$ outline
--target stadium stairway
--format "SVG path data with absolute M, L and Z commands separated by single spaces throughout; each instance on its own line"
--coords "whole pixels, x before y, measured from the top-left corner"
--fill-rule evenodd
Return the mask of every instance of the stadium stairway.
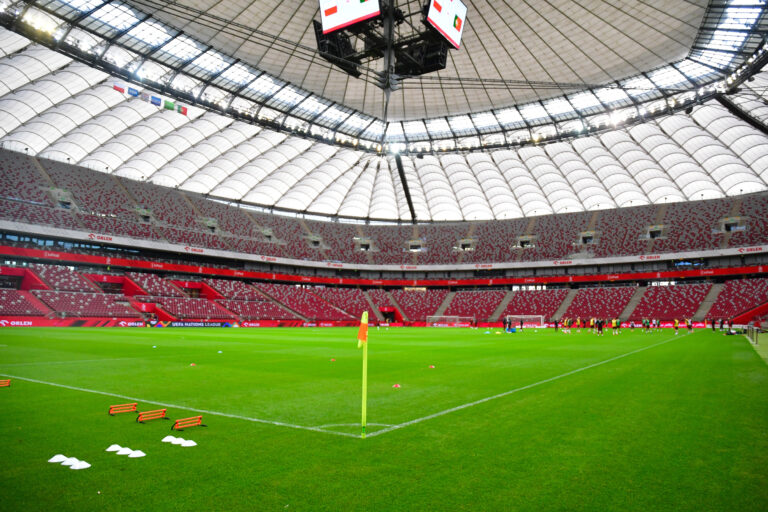
M 217 310 L 221 310 L 223 315 L 227 317 L 231 317 L 235 318 L 238 322 L 242 320 L 239 315 L 230 310 L 226 308 L 215 300 L 209 300 L 209 301 Z
M 375 317 L 379 322 L 383 322 L 384 318 L 378 308 L 376 307 L 368 293 L 367 290 L 363 290 L 363 295 L 370 307 L 369 311 L 372 312 Z
M 742 197 L 736 197 L 730 207 L 727 217 L 735 217 L 739 216 L 739 215 L 743 201 Z M 720 248 L 724 249 L 730 247 L 730 240 L 733 232 L 727 231 L 723 233 L 723 235 L 720 244 Z
M 709 312 L 715 302 L 726 284 L 722 283 L 714 283 L 697 310 L 692 319 L 694 321 L 702 321 L 706 319 Z
M 629 319 L 632 314 L 637 306 L 640 302 L 647 289 L 647 286 L 638 286 L 629 302 L 622 312 L 619 317 L 621 320 L 625 320 Z
M 570 289 L 566 297 L 561 304 L 554 314 L 552 318 L 561 319 L 570 306 L 579 290 L 577 289 Z M 552 320 L 551 319 L 544 319 L 546 320 Z
M 514 296 L 515 292 L 511 291 L 508 291 L 500 303 L 489 318 L 488 321 L 491 322 L 498 322 L 502 314 L 506 309 L 509 303 Z
M 328 308 L 342 313 L 352 318 L 356 318 L 357 317 L 341 307 L 335 305 L 330 302 L 316 293 L 312 291 L 308 291 L 306 292 L 316 297 L 320 301 L 326 304 Z
M 23 295 L 27 300 L 40 310 L 44 312 L 43 315 L 47 316 L 55 311 L 47 305 L 42 301 L 28 291 L 18 290 L 19 294 Z
M 433 316 L 442 316 L 449 306 L 456 294 L 456 291 L 450 291 L 446 296 L 444 300 L 435 312 Z
M 262 295 L 269 301 L 275 304 L 281 308 L 289 312 L 305 322 L 310 320 L 305 316 L 287 306 L 268 294 L 258 287 L 254 287 L 258 293 Z
M 55 188 L 56 185 L 48 173 L 43 167 L 42 165 L 36 157 L 30 157 L 30 160 L 38 171 L 43 177 L 50 185 L 51 187 Z
M 393 305 L 400 313 L 404 321 L 405 321 L 407 322 L 411 320 L 405 315 L 404 310 L 400 304 L 396 301 L 394 297 L 390 291 L 385 291 L 386 294 Z

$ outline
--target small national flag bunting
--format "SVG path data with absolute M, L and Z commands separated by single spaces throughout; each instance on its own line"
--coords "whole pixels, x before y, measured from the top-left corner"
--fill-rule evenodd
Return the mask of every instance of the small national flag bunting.
M 337 6 L 333 5 L 335 6 L 325 9 L 324 14 L 326 17 L 331 15 L 337 13 Z
M 442 12 L 442 5 L 436 1 L 433 2 L 434 9 L 438 12 Z
M 148 102 L 150 101 L 150 96 L 148 93 L 144 92 L 143 91 L 140 95 L 140 99 L 143 101 Z
M 113 89 L 121 93 L 125 93 L 125 88 L 120 84 L 114 84 L 113 87 Z
M 177 112 L 183 115 L 187 115 L 187 107 L 182 105 L 177 105 Z
M 139 92 L 137 89 L 129 87 L 128 90 L 128 94 L 133 97 L 137 97 L 139 96 Z
M 152 95 L 150 101 L 152 105 L 160 106 L 161 104 L 161 98 L 153 96 Z
M 164 109 L 171 110 L 175 110 L 175 104 L 173 101 L 165 100 L 164 103 Z
M 461 31 L 462 23 L 461 17 L 460 19 L 459 16 L 455 16 L 454 21 L 454 28 L 459 31 Z

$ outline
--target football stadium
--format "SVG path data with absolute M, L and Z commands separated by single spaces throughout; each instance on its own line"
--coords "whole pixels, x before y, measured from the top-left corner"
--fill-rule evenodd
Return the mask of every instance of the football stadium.
M 768 75 L 767 0 L 504 0 L 0 0 L 0 510 L 512 511 L 768 511 Z

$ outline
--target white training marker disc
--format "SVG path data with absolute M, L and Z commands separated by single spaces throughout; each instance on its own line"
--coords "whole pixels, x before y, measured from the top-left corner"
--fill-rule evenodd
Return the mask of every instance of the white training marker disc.
M 138 458 L 143 457 L 146 455 L 143 451 L 139 450 L 136 450 L 127 456 L 130 458 Z
M 69 457 L 62 461 L 61 464 L 65 466 L 71 466 L 76 463 L 80 462 L 77 458 L 73 457 Z
M 87 469 L 88 468 L 92 465 L 84 461 L 78 461 L 78 462 L 70 466 L 70 469 L 75 470 Z
M 118 455 L 128 455 L 132 453 L 134 451 L 133 450 L 127 447 L 124 447 L 122 448 L 115 453 Z
M 162 440 L 163 443 L 171 443 L 176 440 L 176 437 L 168 435 L 169 436 L 164 437 Z
M 66 455 L 58 454 L 52 457 L 52 458 L 48 460 L 48 462 L 53 463 L 60 463 L 67 459 Z
M 109 446 L 105 451 L 110 452 L 114 452 L 118 451 L 122 448 L 121 446 L 116 444 L 113 444 Z
M 181 444 L 182 447 L 192 447 L 197 445 L 197 443 L 192 440 L 184 440 Z
M 182 438 L 177 438 L 174 440 L 170 442 L 175 445 L 181 445 L 185 440 Z

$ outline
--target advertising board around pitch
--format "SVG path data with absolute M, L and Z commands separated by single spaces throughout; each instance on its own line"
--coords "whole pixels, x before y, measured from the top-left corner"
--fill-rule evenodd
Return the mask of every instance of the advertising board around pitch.
M 334 31 L 374 17 L 380 14 L 379 0 L 320 0 L 320 10 L 323 33 L 327 34 Z
M 460 0 L 431 0 L 427 16 L 427 21 L 439 32 L 457 49 L 459 50 L 467 13 L 467 6 Z

